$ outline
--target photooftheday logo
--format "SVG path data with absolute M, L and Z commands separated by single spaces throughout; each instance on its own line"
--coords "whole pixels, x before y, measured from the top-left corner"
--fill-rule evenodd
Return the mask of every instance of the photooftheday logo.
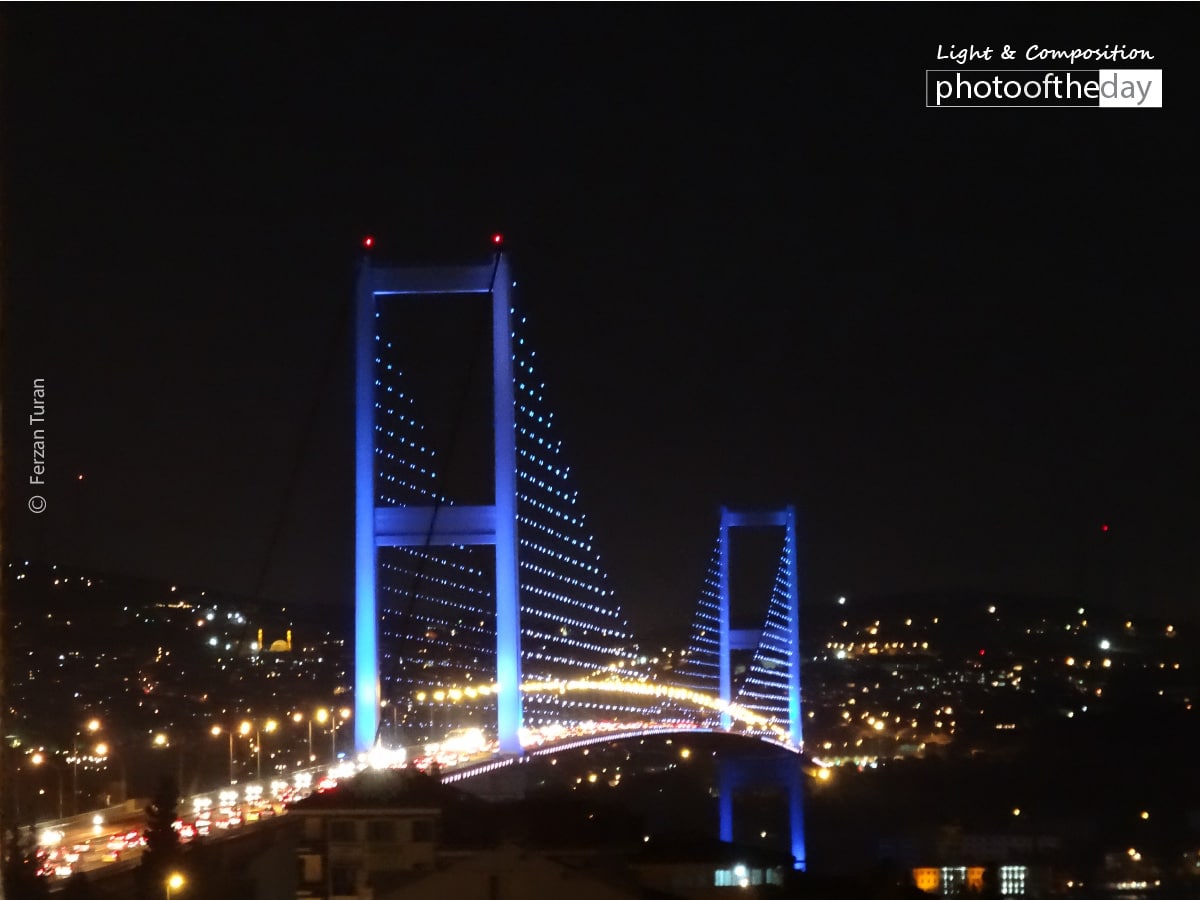
M 1048 70 L 961 70 L 937 69 L 926 71 L 926 107 L 996 107 L 1019 108 L 1056 107 L 1104 108 L 1162 108 L 1162 69 Z

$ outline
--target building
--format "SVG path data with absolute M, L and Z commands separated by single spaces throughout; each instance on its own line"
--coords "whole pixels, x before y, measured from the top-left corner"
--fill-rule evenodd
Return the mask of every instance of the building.
M 381 895 L 385 890 L 412 879 L 413 874 L 433 870 L 436 858 L 437 834 L 441 810 L 435 805 L 424 805 L 417 796 L 402 800 L 395 792 L 352 791 L 348 786 L 323 794 L 315 794 L 292 807 L 293 833 L 296 843 L 297 897 L 325 900 L 360 900 Z
M 793 869 L 793 859 L 790 855 L 760 847 L 738 845 L 721 841 L 694 838 L 686 840 L 653 840 L 647 843 L 642 851 L 630 859 L 629 867 L 641 883 L 674 896 L 698 900 L 731 896 L 754 897 L 766 890 L 782 888 Z
M 423 900 L 454 897 L 458 900 L 496 900 L 500 898 L 531 900 L 648 900 L 662 895 L 618 877 L 606 876 L 595 870 L 565 864 L 542 853 L 531 852 L 512 844 L 506 844 L 494 849 L 471 854 L 452 862 L 435 872 L 424 874 L 409 883 L 391 890 L 378 892 L 373 900 Z
M 1022 865 L 978 866 L 926 866 L 912 868 L 913 880 L 917 888 L 928 893 L 944 896 L 957 896 L 968 892 L 981 894 L 987 891 L 989 896 L 994 896 L 997 890 L 1001 897 L 1021 897 L 1029 895 L 1029 867 Z
M 703 837 L 673 840 L 646 835 L 636 814 L 573 796 L 531 795 L 520 799 L 486 800 L 412 771 L 364 772 L 329 791 L 315 794 L 291 806 L 289 820 L 294 843 L 297 898 L 308 900 L 406 900 L 419 897 L 496 898 L 598 900 L 671 897 L 675 900 L 767 896 L 785 884 L 792 870 L 793 857 L 783 852 L 735 845 Z

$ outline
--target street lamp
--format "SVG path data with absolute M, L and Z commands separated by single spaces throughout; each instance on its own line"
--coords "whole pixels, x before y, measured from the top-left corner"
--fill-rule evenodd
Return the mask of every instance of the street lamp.
M 339 715 L 342 721 L 346 721 L 350 718 L 351 714 L 351 709 L 344 707 L 339 710 Z M 336 731 L 336 724 L 335 729 Z M 336 759 L 336 753 L 335 756 Z
M 105 742 L 100 742 L 94 746 L 94 755 L 102 760 L 106 766 L 112 765 L 111 747 Z M 126 798 L 128 785 L 127 780 L 126 766 L 124 754 L 123 753 L 118 756 L 120 767 L 120 785 L 121 791 L 120 796 L 123 802 Z
M 178 891 L 186 883 L 184 878 L 180 873 L 176 872 L 170 875 L 165 882 L 166 888 L 166 900 L 171 900 L 173 891 Z
M 324 725 L 330 719 L 330 714 L 328 710 L 324 708 L 320 708 L 315 712 L 314 717 L 320 725 Z M 333 739 L 331 736 L 331 766 L 336 759 L 336 755 L 334 752 L 334 746 Z M 310 756 L 311 754 L 311 723 L 310 721 Z M 331 733 L 332 736 L 332 728 Z
M 224 729 L 219 725 L 213 725 L 210 730 L 212 737 L 219 737 L 225 730 L 228 736 L 229 762 L 229 782 L 232 786 L 234 782 L 234 760 L 233 729 Z
M 268 720 L 265 724 L 259 725 L 256 729 L 256 746 L 257 768 L 257 780 L 261 781 L 261 765 L 262 749 L 261 736 L 263 729 L 268 733 L 273 732 L 277 726 L 276 720 Z
M 243 737 L 248 737 L 253 730 L 253 726 L 249 721 L 243 720 L 238 727 L 238 733 Z
M 176 743 L 175 747 L 176 751 L 177 772 L 176 777 L 176 783 L 179 790 L 183 791 L 184 773 L 184 766 L 183 745 Z M 152 746 L 156 749 L 167 749 L 171 747 L 172 743 L 168 735 L 163 732 L 158 732 L 153 735 L 152 740 Z
M 311 764 L 312 760 L 312 744 L 311 721 L 310 717 L 308 725 L 308 734 L 309 738 L 308 745 L 308 763 Z M 303 713 L 299 712 L 294 712 L 291 717 L 294 723 L 298 724 L 304 721 L 305 717 Z
M 338 716 L 334 716 L 330 713 L 331 723 L 331 764 L 336 764 L 337 759 L 336 748 L 336 735 L 339 722 L 339 718 L 343 721 L 348 720 L 351 715 L 351 710 L 344 707 L 338 711 Z
M 391 733 L 393 745 L 399 746 L 398 736 L 399 732 L 399 724 L 398 719 L 400 714 L 399 705 L 395 702 L 385 699 L 381 701 L 381 707 L 386 708 L 390 706 L 391 710 Z
M 33 766 L 38 767 L 44 765 L 48 765 L 54 770 L 57 780 L 58 815 L 59 819 L 63 819 L 63 783 L 61 770 L 43 753 L 39 751 L 31 755 L 30 760 Z
M 313 719 L 317 717 L 316 712 L 312 715 L 307 716 L 308 746 L 308 765 L 311 765 L 315 760 L 315 756 L 313 750 L 313 733 L 312 729 Z M 293 721 L 298 724 L 306 718 L 305 714 L 301 712 L 297 712 L 292 715 Z M 324 712 L 322 709 L 317 712 Z
M 79 751 L 79 739 L 82 735 L 82 731 L 76 731 L 73 741 L 72 766 L 72 780 L 73 814 L 78 814 L 79 798 L 78 773 Z M 94 734 L 103 726 L 98 718 L 92 718 L 85 725 L 86 731 L 90 734 Z

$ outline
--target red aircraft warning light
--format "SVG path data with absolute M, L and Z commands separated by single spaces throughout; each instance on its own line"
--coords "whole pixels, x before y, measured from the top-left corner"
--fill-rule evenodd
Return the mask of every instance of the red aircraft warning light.
M 1109 524 L 1105 523 L 1101 525 L 1101 531 L 1104 532 L 1108 532 L 1109 530 Z
M 373 236 L 368 235 L 363 238 L 362 244 L 364 248 L 368 249 L 372 248 L 374 244 L 374 240 Z
M 500 233 L 494 233 L 491 237 L 491 244 L 496 247 L 500 247 L 503 243 L 503 235 Z

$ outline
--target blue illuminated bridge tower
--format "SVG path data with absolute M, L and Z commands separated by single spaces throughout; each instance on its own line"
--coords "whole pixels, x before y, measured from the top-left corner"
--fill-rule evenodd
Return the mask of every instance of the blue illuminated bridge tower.
M 718 695 L 725 704 L 734 703 L 763 717 L 759 733 L 769 740 L 782 733 L 793 746 L 803 749 L 799 607 L 797 515 L 794 506 L 770 510 L 735 510 L 722 506 L 717 539 L 699 600 L 685 661 L 679 676 L 687 687 Z M 781 549 L 762 628 L 736 629 L 731 626 L 731 531 L 740 528 L 770 529 L 782 532 Z M 798 869 L 806 868 L 806 858 L 801 771 L 796 758 L 777 757 L 751 765 L 730 761 L 719 766 L 719 808 L 721 840 L 733 841 L 733 793 L 738 789 L 764 780 L 784 789 L 788 802 L 791 848 Z M 741 676 L 735 679 L 733 652 L 753 653 Z M 731 725 L 729 713 L 721 713 L 714 723 L 727 730 Z
M 794 505 L 772 510 L 735 510 L 722 506 L 718 535 L 693 622 L 686 663 L 682 670 L 683 681 L 690 687 L 716 694 L 726 703 L 735 702 L 762 715 L 773 728 L 765 733 L 785 732 L 790 742 L 802 748 L 801 686 L 797 525 Z M 734 629 L 731 625 L 731 531 L 737 528 L 782 529 L 781 551 L 762 628 Z M 753 651 L 753 657 L 742 678 L 734 681 L 733 651 Z M 730 717 L 727 713 L 719 717 L 721 728 L 730 728 Z
M 356 302 L 355 744 L 358 751 L 374 746 L 380 733 L 380 707 L 387 686 L 393 703 L 413 687 L 468 687 L 494 704 L 501 752 L 519 753 L 522 712 L 521 679 L 580 678 L 636 662 L 627 624 L 609 588 L 584 517 L 576 508 L 577 497 L 535 366 L 535 351 L 527 349 L 512 307 L 514 283 L 505 255 L 499 252 L 484 264 L 446 268 L 390 268 L 364 263 L 359 273 Z M 487 298 L 490 311 L 494 453 L 494 497 L 485 505 L 462 505 L 446 494 L 438 475 L 440 458 L 424 437 L 423 411 L 414 396 L 398 338 L 412 327 L 406 300 L 435 296 L 449 304 L 472 296 Z

